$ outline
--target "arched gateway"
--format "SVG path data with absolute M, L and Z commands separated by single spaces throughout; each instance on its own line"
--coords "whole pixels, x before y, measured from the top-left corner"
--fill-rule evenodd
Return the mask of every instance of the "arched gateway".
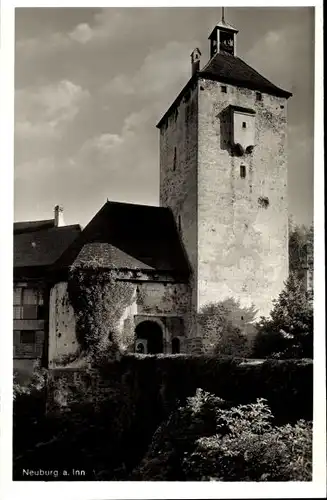
M 157 354 L 163 352 L 163 333 L 161 327 L 154 321 L 147 320 L 138 324 L 135 329 L 136 347 L 136 352 L 148 354 Z

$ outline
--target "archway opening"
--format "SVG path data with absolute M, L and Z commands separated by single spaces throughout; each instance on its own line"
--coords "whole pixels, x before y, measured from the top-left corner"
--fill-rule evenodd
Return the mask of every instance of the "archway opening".
M 180 340 L 176 337 L 172 339 L 172 354 L 179 354 L 180 352 Z
M 135 333 L 136 340 L 143 341 L 143 352 L 150 354 L 157 354 L 163 352 L 163 333 L 161 328 L 156 322 L 147 320 L 140 323 L 136 326 Z

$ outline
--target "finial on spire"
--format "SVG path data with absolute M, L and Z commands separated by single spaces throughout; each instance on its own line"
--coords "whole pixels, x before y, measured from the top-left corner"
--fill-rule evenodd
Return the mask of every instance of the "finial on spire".
M 225 22 L 225 9 L 226 8 L 222 7 L 222 22 Z

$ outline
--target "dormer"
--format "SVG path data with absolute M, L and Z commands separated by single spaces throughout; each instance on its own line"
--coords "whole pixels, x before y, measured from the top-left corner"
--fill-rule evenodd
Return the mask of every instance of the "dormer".
M 215 26 L 211 33 L 209 37 L 210 43 L 210 59 L 217 53 L 223 54 L 227 54 L 232 56 L 236 56 L 236 36 L 238 32 L 234 27 L 224 21 L 224 16 L 221 21 Z

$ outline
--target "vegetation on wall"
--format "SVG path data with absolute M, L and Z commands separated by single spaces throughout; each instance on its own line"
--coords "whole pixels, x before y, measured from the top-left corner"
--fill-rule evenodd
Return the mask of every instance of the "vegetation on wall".
M 251 340 L 255 329 L 253 324 L 255 319 L 256 311 L 254 307 L 244 308 L 240 307 L 240 302 L 230 298 L 220 302 L 209 304 L 203 307 L 198 316 L 198 322 L 201 328 L 201 334 L 203 338 L 206 351 L 217 355 L 225 355 L 230 356 L 245 357 L 249 356 L 251 348 Z
M 70 302 L 74 310 L 76 321 L 76 335 L 82 352 L 93 361 L 101 358 L 108 359 L 118 356 L 119 351 L 119 322 L 126 307 L 131 303 L 134 290 L 134 286 L 130 283 L 117 280 L 117 271 L 113 269 L 105 270 L 95 264 L 89 264 L 82 263 L 71 267 L 68 282 L 68 293 Z
M 283 481 L 295 477 L 297 464 L 293 464 L 298 452 L 300 461 L 303 456 L 300 440 L 310 439 L 305 429 L 305 437 L 296 423 L 301 419 L 312 420 L 312 362 L 297 360 L 281 361 L 275 360 L 257 364 L 249 361 L 203 356 L 166 355 L 142 356 L 129 354 L 116 361 L 109 360 L 100 371 L 93 369 L 89 372 L 63 369 L 50 374 L 50 383 L 47 388 L 48 402 L 53 398 L 56 412 L 48 403 L 48 414 L 44 414 L 39 403 L 35 405 L 30 395 L 17 397 L 14 408 L 15 425 L 14 476 L 20 480 L 23 468 L 58 470 L 76 468 L 86 470 L 86 477 L 70 478 L 74 480 L 127 480 L 138 479 L 130 474 L 138 468 L 150 445 L 157 442 L 152 465 L 148 472 L 156 480 L 153 467 L 156 459 L 158 474 L 178 478 L 186 476 L 201 479 L 209 475 L 216 477 L 222 471 L 213 469 L 210 455 L 217 446 L 214 435 L 219 433 L 216 427 L 216 402 L 204 418 L 199 409 L 210 400 L 219 402 L 219 408 L 227 410 L 232 408 L 237 418 L 239 405 L 255 404 L 256 398 L 266 398 L 274 416 L 276 425 L 290 425 L 288 437 L 296 440 L 294 454 L 290 455 L 282 434 L 280 446 L 273 438 L 281 437 L 276 430 L 260 435 L 270 443 L 265 449 L 265 467 L 274 466 L 275 455 L 280 461 L 282 452 L 290 461 L 291 467 L 284 471 Z M 249 465 L 246 474 L 256 474 L 259 437 L 252 431 L 261 414 L 250 424 L 243 418 L 235 420 L 235 430 L 239 422 L 240 436 L 229 436 L 235 454 L 239 447 L 245 454 L 245 446 L 249 445 Z M 183 423 L 177 408 L 190 406 L 187 399 L 193 397 L 198 387 L 204 395 L 194 400 L 188 412 L 189 418 Z M 188 453 L 191 471 L 181 459 L 176 460 L 176 447 Z M 212 437 L 207 456 L 197 439 Z M 231 458 L 231 473 L 236 477 L 236 463 L 243 458 L 235 455 L 235 461 Z M 176 429 L 172 450 L 168 449 L 171 441 L 170 431 Z M 163 463 L 167 470 L 160 465 L 166 453 L 173 456 Z M 275 449 L 270 456 L 267 451 L 273 444 Z M 237 471 L 243 481 L 244 469 Z M 219 456 L 220 463 L 227 458 Z M 42 397 L 34 399 L 42 403 Z M 287 465 L 279 466 L 279 472 Z M 211 393 L 210 397 L 205 396 L 205 392 Z M 168 423 L 169 435 L 165 430 Z M 40 397 L 44 390 L 38 390 Z
M 260 321 L 257 325 L 258 332 L 254 342 L 254 356 L 259 357 L 296 358 L 313 358 L 313 305 L 310 299 L 310 294 L 304 290 L 302 282 L 298 277 L 296 273 L 290 273 L 284 289 L 275 302 L 269 318 L 262 317 Z

